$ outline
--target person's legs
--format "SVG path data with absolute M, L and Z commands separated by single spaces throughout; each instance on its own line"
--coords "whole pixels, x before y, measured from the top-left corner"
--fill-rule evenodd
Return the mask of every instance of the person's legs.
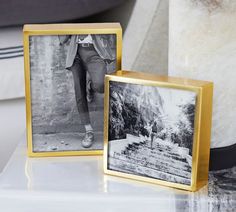
M 153 149 L 153 143 L 154 135 L 155 134 L 151 133 L 151 143 L 150 148 Z
M 106 63 L 104 61 L 98 54 L 95 49 L 96 48 L 91 47 L 87 48 L 85 47 L 81 47 L 83 48 L 79 48 L 79 53 L 83 62 L 86 67 L 86 68 L 90 75 L 92 83 L 92 89 L 96 92 L 100 93 L 104 93 L 104 78 L 107 71 Z
M 96 55 L 97 56 L 93 56 L 87 65 L 87 69 L 90 74 L 92 81 L 92 87 L 94 91 L 100 93 L 104 93 L 104 79 L 107 69 L 106 70 L 106 65 L 104 61 L 100 56 Z
M 79 46 L 78 48 L 78 52 L 82 62 L 83 66 L 85 67 L 91 78 L 92 90 L 96 92 L 103 93 L 104 91 L 104 77 L 106 73 L 106 65 L 104 61 L 98 54 L 93 46 L 87 47 L 83 47 Z M 85 125 L 86 133 L 85 138 L 82 142 L 83 147 L 90 147 L 92 144 L 94 140 L 93 134 L 93 130 L 91 124 L 87 125 Z M 85 86 L 83 87 L 85 90 L 85 97 L 87 103 L 86 84 L 86 76 L 84 80 Z
M 74 83 L 75 96 L 78 110 L 81 120 L 81 125 L 82 123 L 85 127 L 86 132 L 84 140 L 82 142 L 82 146 L 86 148 L 89 148 L 92 144 L 94 139 L 93 134 L 93 130 L 91 126 L 90 121 L 88 106 L 86 95 L 86 70 L 82 63 L 80 58 L 78 57 L 80 56 L 76 56 L 75 60 L 71 69 L 73 75 Z
M 71 69 L 73 75 L 74 83 L 75 96 L 78 110 L 79 114 L 80 114 L 81 122 L 83 125 L 90 124 L 90 120 L 89 116 L 88 105 L 86 97 L 86 70 L 83 66 L 79 57 L 77 55 Z

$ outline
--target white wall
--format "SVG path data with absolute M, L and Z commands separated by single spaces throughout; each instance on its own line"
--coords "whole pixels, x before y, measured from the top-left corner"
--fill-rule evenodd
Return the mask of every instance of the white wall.
M 122 65 L 123 69 L 128 70 L 157 73 L 158 74 L 167 74 L 168 68 L 168 10 L 169 0 L 128 0 L 120 6 L 102 14 L 97 15 L 92 21 L 97 21 L 101 22 L 108 21 L 120 22 L 122 26 L 124 34 L 123 39 L 123 50 Z
M 213 122 L 212 131 L 211 148 L 223 147 L 235 144 L 236 140 L 236 114 L 234 110 L 236 107 L 236 85 L 235 81 L 236 77 L 236 15 L 236 1 L 220 0 L 216 5 L 216 1 L 200 1 L 178 0 L 170 0 L 169 49 L 169 74 L 173 76 L 184 77 L 201 80 L 214 81 L 213 114 Z

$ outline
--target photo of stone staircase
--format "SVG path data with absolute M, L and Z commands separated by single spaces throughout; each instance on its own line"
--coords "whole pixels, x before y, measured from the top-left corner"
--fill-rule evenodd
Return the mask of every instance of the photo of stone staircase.
M 144 176 L 167 181 L 189 185 L 191 184 L 191 167 L 192 157 L 188 155 L 187 149 L 179 146 L 165 143 L 161 139 L 156 139 L 152 149 L 150 146 L 150 141 L 146 140 L 142 138 L 130 135 L 127 135 L 127 139 L 115 140 L 109 142 L 109 169 L 114 170 Z
M 196 94 L 192 92 L 181 91 L 173 89 L 139 85 L 120 82 L 110 82 L 109 138 L 108 141 L 108 169 L 125 173 L 157 179 L 165 181 L 187 185 L 191 185 L 192 163 L 192 152 L 194 124 L 194 117 Z

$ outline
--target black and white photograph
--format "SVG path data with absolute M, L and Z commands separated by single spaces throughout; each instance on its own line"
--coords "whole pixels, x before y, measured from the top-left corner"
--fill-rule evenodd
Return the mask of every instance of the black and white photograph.
M 186 185 L 191 185 L 192 163 L 192 158 L 194 138 L 194 121 L 195 117 L 197 93 L 189 90 L 129 83 L 116 81 L 109 81 L 109 121 L 107 170 L 117 171 L 123 173 L 145 177 Z
M 103 150 L 103 114 L 104 108 L 103 104 L 104 98 L 104 78 L 105 74 L 117 71 L 117 34 L 74 34 L 72 35 L 31 35 L 29 39 L 30 75 L 31 101 L 32 121 L 32 132 L 33 152 L 50 152 L 73 151 Z

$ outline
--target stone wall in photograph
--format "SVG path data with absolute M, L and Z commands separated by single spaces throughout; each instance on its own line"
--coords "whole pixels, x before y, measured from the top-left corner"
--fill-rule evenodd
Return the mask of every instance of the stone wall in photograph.
M 60 46 L 59 41 L 57 36 L 32 36 L 30 43 L 31 87 L 32 110 L 33 132 L 36 133 L 45 133 L 68 132 L 75 132 L 83 130 L 83 128 L 80 123 L 80 120 L 76 105 L 72 73 L 65 69 L 65 62 L 68 45 Z M 96 97 L 96 101 L 90 105 L 92 119 L 97 120 L 94 124 L 96 129 L 102 130 L 103 113 L 100 111 L 102 107 L 102 95 Z

